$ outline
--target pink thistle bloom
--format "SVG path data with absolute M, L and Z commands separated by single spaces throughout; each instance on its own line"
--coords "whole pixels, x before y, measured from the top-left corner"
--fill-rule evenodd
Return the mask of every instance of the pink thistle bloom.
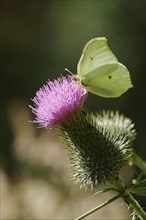
M 61 122 L 78 111 L 83 104 L 86 98 L 86 94 L 87 94 L 86 90 L 80 85 L 79 81 L 75 80 L 75 76 L 70 76 L 66 77 L 61 77 L 56 80 L 52 81 L 48 81 L 46 85 L 45 85 L 40 89 L 36 92 L 36 96 L 31 100 L 34 102 L 34 106 L 29 106 L 32 110 L 32 111 L 35 115 L 36 116 L 34 122 L 38 123 L 41 127 L 49 128 L 50 127 Z

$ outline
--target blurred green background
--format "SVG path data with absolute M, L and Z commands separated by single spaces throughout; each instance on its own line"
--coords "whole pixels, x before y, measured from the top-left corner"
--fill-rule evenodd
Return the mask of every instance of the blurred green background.
M 48 172 L 50 182 L 51 177 L 56 175 L 50 164 L 42 164 L 44 153 L 43 147 L 39 148 L 38 154 L 43 155 L 39 162 L 30 156 L 30 148 L 34 153 L 37 149 L 35 146 L 42 133 L 49 135 L 54 144 L 54 135 L 52 131 L 52 136 L 46 131 L 42 129 L 38 129 L 28 121 L 33 119 L 28 105 L 31 104 L 31 99 L 39 88 L 49 79 L 53 79 L 61 75 L 67 75 L 63 68 L 67 68 L 76 74 L 76 69 L 83 47 L 88 40 L 95 37 L 103 36 L 107 37 L 110 46 L 120 62 L 126 65 L 130 72 L 134 88 L 130 90 L 119 98 L 113 99 L 106 99 L 89 94 L 86 104 L 87 108 L 93 111 L 97 111 L 107 109 L 118 110 L 131 118 L 135 125 L 138 134 L 134 146 L 137 153 L 146 159 L 146 113 L 145 101 L 146 99 L 146 64 L 145 66 L 146 45 L 145 41 L 146 37 L 146 2 L 141 0 L 129 1 L 119 0 L 73 1 L 8 1 L 0 1 L 1 7 L 1 89 L 1 168 L 6 180 L 13 181 L 15 184 L 28 175 L 34 178 L 48 180 Z M 32 217 L 31 214 L 23 214 L 15 212 L 14 217 L 11 213 L 9 218 L 13 217 L 26 218 Z M 44 143 L 42 137 L 40 146 Z M 52 153 L 51 159 L 55 155 Z M 46 162 L 50 159 L 46 157 Z

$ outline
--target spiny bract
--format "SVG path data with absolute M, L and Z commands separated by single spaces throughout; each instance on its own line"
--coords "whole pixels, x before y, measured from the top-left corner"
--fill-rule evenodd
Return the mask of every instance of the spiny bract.
M 80 111 L 69 120 L 61 124 L 59 132 L 62 141 L 68 151 L 71 164 L 73 171 L 73 176 L 77 182 L 81 182 L 81 186 L 91 187 L 91 189 L 99 184 L 109 181 L 113 178 L 117 177 L 120 170 L 127 161 L 131 154 L 132 149 L 131 144 L 135 136 L 135 130 L 133 129 L 133 125 L 130 119 L 126 118 L 118 113 L 109 112 L 95 115 L 82 110 Z

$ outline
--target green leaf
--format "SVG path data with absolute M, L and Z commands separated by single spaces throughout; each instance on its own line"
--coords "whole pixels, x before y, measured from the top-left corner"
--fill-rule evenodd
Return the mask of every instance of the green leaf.
M 132 190 L 133 189 L 141 187 L 146 187 L 146 179 L 145 179 L 141 181 L 132 186 Z
M 146 187 L 140 187 L 138 188 L 133 188 L 131 192 L 131 193 L 142 196 L 146 196 Z

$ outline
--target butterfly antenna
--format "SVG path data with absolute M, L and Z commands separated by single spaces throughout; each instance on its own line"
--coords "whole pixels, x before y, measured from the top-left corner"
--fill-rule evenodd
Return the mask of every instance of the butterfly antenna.
M 71 74 L 73 75 L 73 73 L 69 70 L 66 68 L 65 67 L 65 71 L 66 71 Z

